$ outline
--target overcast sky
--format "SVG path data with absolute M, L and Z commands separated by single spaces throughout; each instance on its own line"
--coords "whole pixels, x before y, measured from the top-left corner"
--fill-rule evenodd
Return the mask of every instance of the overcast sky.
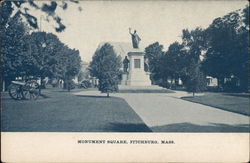
M 128 28 L 136 29 L 138 34 L 142 38 L 141 46 L 142 50 L 146 46 L 157 41 L 163 45 L 166 50 L 169 45 L 175 41 L 180 41 L 181 31 L 186 28 L 191 29 L 198 27 L 206 28 L 215 18 L 220 17 L 232 11 L 243 8 L 249 3 L 246 1 L 227 1 L 211 2 L 207 1 L 203 2 L 195 1 L 180 1 L 176 2 L 172 1 L 138 1 L 134 2 L 130 1 L 120 1 L 116 2 L 112 1 L 96 1 L 92 2 L 86 1 L 80 1 L 80 5 L 83 9 L 80 13 L 75 5 L 70 5 L 67 11 L 62 12 L 58 11 L 58 12 L 67 28 L 64 32 L 60 33 L 54 32 L 52 26 L 44 21 L 42 21 L 42 30 L 55 33 L 60 39 L 63 42 L 72 48 L 79 49 L 82 60 L 89 62 L 97 47 L 100 42 L 110 41 L 123 42 L 131 42 L 131 37 L 128 32 Z

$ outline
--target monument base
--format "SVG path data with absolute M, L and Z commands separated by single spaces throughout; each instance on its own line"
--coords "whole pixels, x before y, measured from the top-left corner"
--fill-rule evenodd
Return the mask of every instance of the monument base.
M 146 72 L 138 72 L 134 71 L 134 72 L 130 74 L 127 82 L 127 85 L 134 86 L 150 86 L 151 84 L 151 82 L 149 78 L 149 74 L 146 74 Z
M 123 74 L 122 77 L 121 85 L 136 86 L 150 86 L 151 84 L 149 74 L 144 71 L 144 57 L 145 53 L 139 49 L 133 49 L 133 51 L 128 52 L 129 60 L 129 71 L 127 74 Z
M 174 91 L 164 88 L 161 87 L 156 85 L 144 86 L 136 86 L 122 85 L 117 86 L 119 87 L 119 93 L 174 93 Z
M 126 73 L 124 74 L 122 74 L 121 86 L 122 85 L 128 85 L 128 74 Z

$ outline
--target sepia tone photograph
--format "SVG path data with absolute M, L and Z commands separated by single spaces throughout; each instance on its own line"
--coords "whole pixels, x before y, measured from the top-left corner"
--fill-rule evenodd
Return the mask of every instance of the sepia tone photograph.
M 161 134 L 169 135 L 176 133 L 181 135 L 190 134 L 235 134 L 249 136 L 249 122 L 250 118 L 249 97 L 249 1 L 111 1 L 107 0 L 99 1 L 79 1 L 71 0 L 51 1 L 5 0 L 0 3 L 0 27 L 1 81 L 0 85 L 1 93 L 1 134 L 15 135 L 20 132 L 20 139 L 25 134 L 33 134 L 44 133 L 61 135 L 69 133 L 82 134 L 89 139 L 79 137 L 74 141 L 78 144 L 145 144 L 149 145 L 176 144 L 177 139 L 141 139 L 138 135 Z M 114 138 L 114 133 L 136 135 L 136 140 L 107 139 L 94 139 L 84 134 L 111 134 Z M 6 135 L 3 140 L 9 140 L 0 149 L 11 152 L 10 140 Z M 153 157 L 147 161 L 153 162 L 158 160 Z M 184 161 L 164 159 L 160 161 Z M 127 161 L 136 163 L 136 158 Z M 78 160 L 65 160 L 73 163 Z M 244 148 L 245 154 L 249 148 Z M 11 160 L 6 161 L 19 162 Z

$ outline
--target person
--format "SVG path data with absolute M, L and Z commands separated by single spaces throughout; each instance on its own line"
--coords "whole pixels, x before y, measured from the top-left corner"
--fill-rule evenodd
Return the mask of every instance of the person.
M 129 33 L 130 33 L 132 38 L 132 42 L 133 48 L 139 48 L 139 43 L 141 40 L 141 39 L 136 32 L 136 30 L 134 30 L 134 33 L 131 33 L 131 28 L 129 28 Z
M 128 67 L 129 61 L 126 55 L 125 58 L 123 61 L 123 68 L 124 72 L 128 72 Z

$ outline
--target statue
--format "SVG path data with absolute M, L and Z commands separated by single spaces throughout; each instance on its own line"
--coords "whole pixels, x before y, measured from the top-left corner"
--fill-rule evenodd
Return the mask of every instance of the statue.
M 144 70 L 145 72 L 149 72 L 149 62 L 148 58 L 145 57 L 144 60 Z
M 135 33 L 131 33 L 131 28 L 129 28 L 129 33 L 130 33 L 132 37 L 132 42 L 133 48 L 139 48 L 139 43 L 141 40 L 139 36 L 137 34 L 135 29 L 134 32 Z
M 128 71 L 127 72 L 128 68 L 129 61 L 126 55 L 125 58 L 123 61 L 123 69 L 126 74 Z

